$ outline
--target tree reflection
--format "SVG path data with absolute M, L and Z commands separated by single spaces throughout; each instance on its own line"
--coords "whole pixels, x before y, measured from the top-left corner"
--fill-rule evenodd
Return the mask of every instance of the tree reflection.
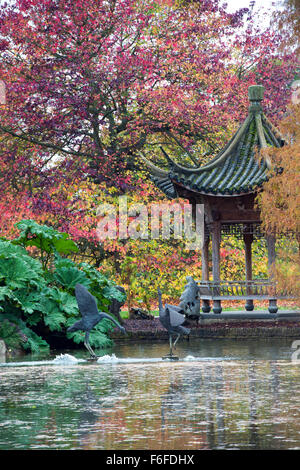
M 199 358 L 196 362 L 131 364 L 78 366 L 69 368 L 45 367 L 19 368 L 1 371 L 0 390 L 0 449 L 56 448 L 81 449 L 153 449 L 281 449 L 300 447 L 300 391 L 298 386 L 300 377 L 299 366 L 287 361 L 249 359 L 240 361 L 215 359 L 207 360 Z

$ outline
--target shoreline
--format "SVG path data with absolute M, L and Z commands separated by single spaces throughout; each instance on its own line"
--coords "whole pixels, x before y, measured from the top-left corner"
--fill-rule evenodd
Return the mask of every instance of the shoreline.
M 247 318 L 243 319 L 211 319 L 200 320 L 199 325 L 188 323 L 187 327 L 191 329 L 189 338 L 244 338 L 283 337 L 300 338 L 300 313 L 299 318 L 287 319 L 283 318 L 275 319 L 251 319 Z M 127 332 L 126 339 L 130 341 L 147 340 L 154 341 L 168 339 L 168 333 L 162 326 L 156 317 L 152 320 L 125 320 L 123 324 Z M 124 335 L 116 329 L 110 333 L 111 340 L 116 341 L 124 341 Z

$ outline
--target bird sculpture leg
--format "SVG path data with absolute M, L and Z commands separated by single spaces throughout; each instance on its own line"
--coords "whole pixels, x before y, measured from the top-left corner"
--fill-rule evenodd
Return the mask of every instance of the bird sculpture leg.
M 177 337 L 173 345 L 174 349 L 176 348 L 176 344 L 180 337 L 180 333 L 178 333 Z
M 172 346 L 172 336 L 170 333 L 169 337 L 170 351 L 169 355 L 172 356 L 173 355 Z
M 86 347 L 90 354 L 93 359 L 97 358 L 96 354 L 94 352 L 91 347 L 89 343 L 89 332 L 86 332 L 85 336 L 84 345 Z

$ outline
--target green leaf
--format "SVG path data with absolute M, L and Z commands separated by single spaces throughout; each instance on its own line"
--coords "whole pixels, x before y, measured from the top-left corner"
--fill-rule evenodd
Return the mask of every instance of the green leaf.
M 70 295 L 66 292 L 60 292 L 60 308 L 67 314 L 72 316 L 76 316 L 79 314 L 78 305 L 75 297 Z
M 30 269 L 26 263 L 23 258 L 12 257 L 8 259 L 0 259 L 0 279 L 5 280 L 7 286 L 13 289 L 21 288 L 25 287 L 28 282 L 29 284 L 33 277 L 37 277 L 36 273 Z
M 62 258 L 57 252 L 55 255 L 55 268 L 58 269 L 62 267 L 76 267 L 76 266 L 75 262 L 68 258 Z
M 105 348 L 110 347 L 113 345 L 113 341 L 106 335 L 106 333 L 95 328 L 90 333 L 89 341 L 92 347 L 97 348 Z M 83 343 L 85 338 L 85 333 L 80 331 L 78 331 L 71 333 L 67 333 L 67 337 L 71 339 L 77 344 Z
M 54 246 L 56 251 L 59 253 L 65 254 L 67 255 L 71 253 L 77 252 L 79 251 L 77 246 L 74 241 L 68 238 L 70 236 L 66 233 L 60 233 L 61 237 L 60 237 L 53 241 Z
M 19 332 L 26 336 L 27 340 L 25 343 L 21 343 L 24 349 L 28 349 L 34 352 L 38 352 L 42 349 L 49 349 L 49 346 L 45 340 L 44 340 L 38 335 L 29 328 L 24 321 L 20 319 L 17 315 L 5 313 L 6 314 L 0 314 L 0 322 L 5 320 L 9 320 L 9 321 L 14 323 L 17 327 Z
M 26 253 L 26 257 L 25 254 L 22 258 L 23 261 L 31 271 L 34 277 L 34 279 L 39 279 L 41 282 L 41 284 L 43 280 L 41 279 L 44 275 L 44 274 L 41 263 L 36 259 L 33 258 Z
M 108 285 L 108 278 L 91 266 L 86 263 L 81 263 L 78 265 L 82 270 L 88 277 L 95 286 L 98 289 L 107 285 Z
M 55 331 L 55 330 L 59 331 L 66 322 L 66 318 L 59 305 L 57 301 L 52 298 L 46 296 L 42 296 L 44 297 L 40 300 L 39 307 L 40 310 L 43 314 L 43 319 L 44 323 L 48 326 L 51 331 Z
M 15 297 L 10 288 L 6 286 L 2 286 L 4 287 L 0 287 L 0 302 L 4 300 L 6 299 L 4 298 L 13 298 L 15 301 Z
M 80 331 L 74 331 L 76 332 L 68 333 L 66 335 L 68 339 L 72 339 L 76 344 L 81 344 L 79 343 L 84 342 L 85 334 L 84 332 Z
M 102 291 L 105 298 L 109 300 L 117 299 L 119 302 L 122 302 L 126 300 L 126 295 L 119 291 L 115 285 L 112 284 L 105 287 L 104 287 L 103 291 Z
M 78 316 L 79 312 L 77 302 L 75 296 L 72 295 L 66 292 L 64 292 L 55 287 L 53 288 L 47 288 L 42 291 L 42 297 L 50 299 L 56 302 L 57 305 L 61 312 L 65 312 L 69 316 Z M 47 309 L 43 308 L 43 312 L 47 313 Z
M 27 341 L 24 345 L 24 348 L 30 350 L 34 353 L 38 353 L 42 350 L 49 350 L 49 346 L 45 340 L 44 340 L 38 335 L 31 330 L 27 329 L 26 328 L 28 340 Z
M 0 338 L 1 338 L 5 341 L 6 345 L 10 348 L 19 348 L 21 345 L 21 338 L 16 325 L 5 318 L 4 320 L 0 321 Z
M 95 348 L 105 348 L 110 347 L 113 345 L 113 341 L 103 332 L 99 331 L 95 329 L 91 331 L 89 339 L 91 346 Z
M 44 321 L 45 325 L 47 325 L 51 331 L 59 331 L 61 330 L 63 325 L 65 325 L 66 319 L 62 312 L 58 310 L 57 305 L 53 304 L 52 307 L 53 307 L 52 311 L 50 308 L 48 315 L 44 315 Z
M 19 289 L 14 292 L 15 296 L 15 297 L 21 306 L 23 311 L 26 313 L 31 314 L 37 309 L 39 305 L 40 293 L 36 291 L 30 291 L 29 293 L 27 289 Z
M 12 256 L 19 256 L 23 257 L 24 256 L 28 256 L 26 249 L 20 246 L 14 245 L 13 242 L 9 241 L 0 240 L 0 258 L 9 258 Z
M 21 231 L 21 232 L 19 237 L 12 242 L 15 244 L 19 244 L 23 246 L 34 246 L 49 254 L 55 251 L 65 254 L 78 251 L 78 248 L 75 242 L 70 239 L 68 233 L 60 232 L 51 227 L 44 225 L 40 225 L 33 220 L 29 219 L 27 220 L 23 220 L 14 225 Z
M 72 289 L 75 288 L 76 284 L 79 283 L 89 288 L 90 282 L 85 273 L 84 273 L 75 267 L 61 267 L 55 271 L 53 276 L 54 280 L 60 284 L 68 289 Z

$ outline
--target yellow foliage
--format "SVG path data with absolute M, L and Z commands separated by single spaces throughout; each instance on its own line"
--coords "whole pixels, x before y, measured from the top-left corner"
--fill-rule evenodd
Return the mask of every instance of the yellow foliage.
M 280 236 L 290 232 L 292 239 L 286 243 L 286 262 L 281 264 L 276 267 L 276 280 L 283 289 L 292 288 L 294 294 L 300 295 L 299 249 L 300 243 L 300 103 L 291 106 L 288 114 L 281 124 L 281 131 L 286 140 L 286 145 L 279 149 L 275 148 L 268 149 L 267 152 L 272 162 L 273 174 L 269 181 L 264 184 L 263 189 L 259 196 L 258 203 L 260 207 L 264 229 L 268 232 L 272 232 Z M 295 246 L 291 240 L 296 239 L 296 253 Z

